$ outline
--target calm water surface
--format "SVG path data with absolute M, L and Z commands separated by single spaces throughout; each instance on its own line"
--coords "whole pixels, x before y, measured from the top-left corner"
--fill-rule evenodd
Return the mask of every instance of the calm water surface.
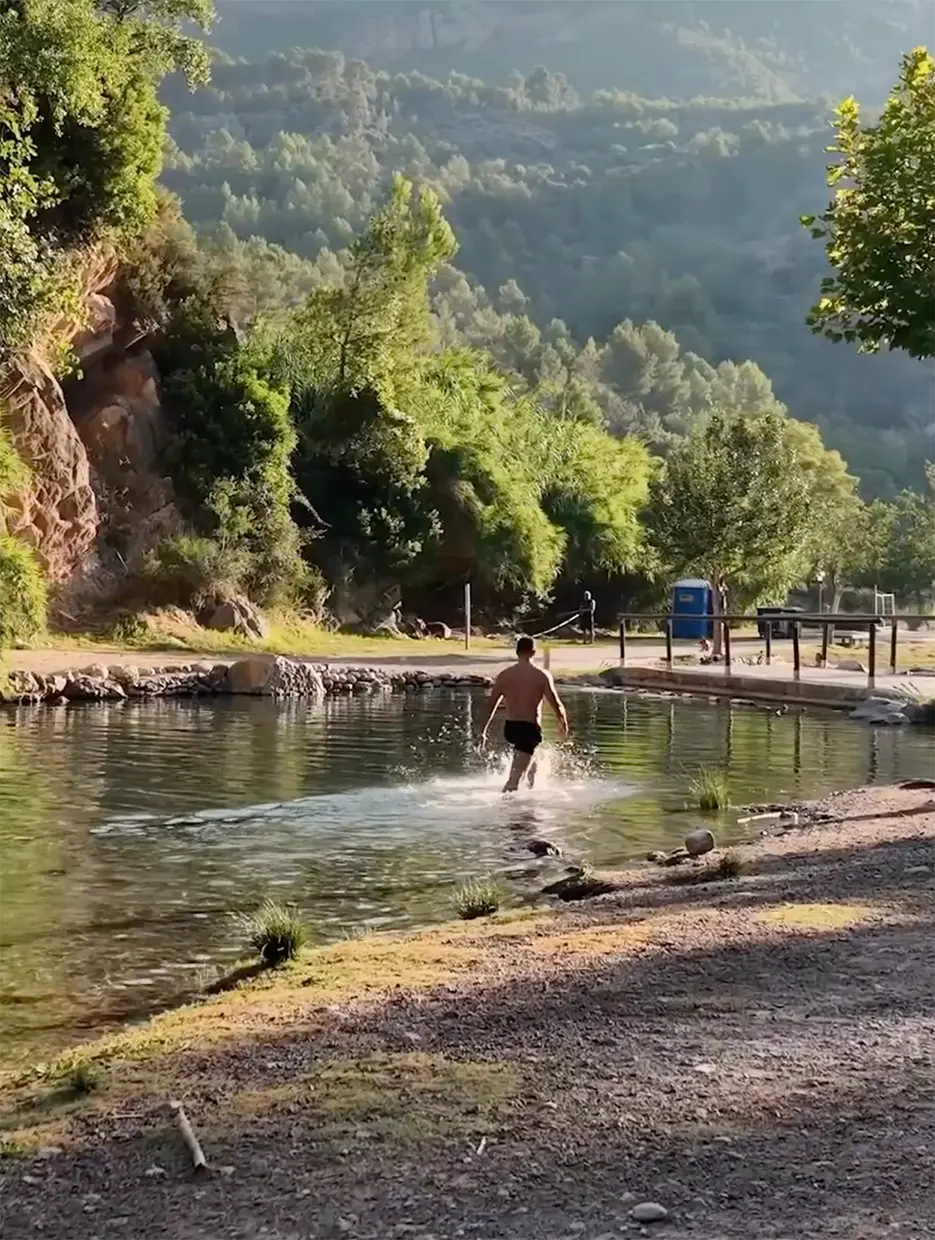
M 506 754 L 478 752 L 475 739 L 483 699 L 439 690 L 425 695 L 340 699 L 315 706 L 237 699 L 208 703 L 165 702 L 28 710 L 0 717 L 0 1014 L 5 1058 L 40 1054 L 151 1009 L 196 987 L 244 951 L 230 916 L 270 895 L 301 904 L 322 941 L 338 937 L 356 925 L 399 927 L 451 916 L 453 886 L 467 877 L 496 873 L 517 901 L 542 882 L 543 867 L 522 846 L 533 836 L 552 838 L 570 856 L 606 866 L 678 842 L 699 817 L 683 810 L 686 783 L 701 762 L 726 767 L 736 803 L 818 795 L 835 788 L 932 774 L 932 740 L 921 731 L 869 730 L 833 715 L 796 715 L 595 692 L 568 693 L 573 742 L 547 746 L 541 787 L 508 800 L 499 797 Z M 722 836 L 737 834 L 730 815 L 716 827 Z

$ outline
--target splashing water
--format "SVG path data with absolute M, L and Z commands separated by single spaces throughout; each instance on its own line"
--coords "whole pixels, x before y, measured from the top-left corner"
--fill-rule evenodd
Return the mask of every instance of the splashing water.
M 501 793 L 512 761 L 508 752 L 477 749 L 472 769 L 467 774 L 421 778 L 419 772 L 398 764 L 389 773 L 393 784 L 301 798 L 287 803 L 265 803 L 233 809 L 204 810 L 181 816 L 142 814 L 112 819 L 91 829 L 98 836 L 144 833 L 155 829 L 189 833 L 222 844 L 230 831 L 261 829 L 266 845 L 277 828 L 287 828 L 292 838 L 304 829 L 317 848 L 325 840 L 338 835 L 345 844 L 359 834 L 369 836 L 376 828 L 383 841 L 448 832 L 455 828 L 501 825 L 540 830 L 563 821 L 572 810 L 579 815 L 594 806 L 629 795 L 632 785 L 598 775 L 586 757 L 565 748 L 543 745 L 537 753 L 538 771 L 534 790 L 524 786 L 508 797 Z

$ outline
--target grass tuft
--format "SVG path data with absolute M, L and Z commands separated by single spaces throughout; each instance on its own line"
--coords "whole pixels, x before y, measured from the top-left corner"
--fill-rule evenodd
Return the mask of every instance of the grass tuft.
M 713 811 L 725 808 L 729 805 L 729 784 L 725 773 L 711 768 L 701 767 L 693 777 L 689 785 L 690 794 L 696 800 L 698 809 L 702 811 Z
M 262 963 L 268 967 L 274 967 L 296 958 L 308 939 L 308 929 L 295 906 L 283 906 L 269 898 L 254 913 L 237 915 L 236 921 L 248 944 L 259 956 Z
M 500 892 L 495 882 L 488 879 L 467 883 L 458 888 L 455 898 L 455 911 L 461 919 L 468 920 L 491 915 L 497 912 L 500 906 Z
M 715 872 L 715 877 L 726 879 L 738 877 L 743 871 L 744 865 L 738 854 L 732 851 L 727 851 L 721 855 L 712 867 Z
M 97 1072 L 92 1064 L 86 1060 L 82 1060 L 75 1063 L 67 1072 L 64 1083 L 69 1092 L 76 1096 L 86 1096 L 98 1088 L 99 1080 Z
M 738 877 L 743 872 L 743 864 L 736 852 L 727 851 L 704 866 L 674 870 L 665 880 L 671 885 L 694 885 L 727 880 Z

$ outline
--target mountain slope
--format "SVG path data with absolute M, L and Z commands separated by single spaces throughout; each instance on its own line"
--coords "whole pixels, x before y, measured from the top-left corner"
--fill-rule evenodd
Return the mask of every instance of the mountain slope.
M 216 66 L 213 84 L 192 99 L 179 89 L 170 95 L 177 149 L 170 153 L 163 179 L 182 196 L 188 216 L 204 230 L 222 223 L 244 240 L 257 235 L 308 260 L 326 261 L 360 230 L 395 169 L 436 186 L 461 243 L 457 265 L 496 302 L 499 288 L 514 280 L 523 312 L 542 327 L 560 318 L 582 346 L 590 335 L 605 339 L 622 320 L 655 320 L 708 363 L 756 361 L 795 416 L 816 422 L 862 476 L 869 493 L 889 494 L 905 483 L 920 483 L 930 441 L 932 369 L 901 356 L 864 357 L 811 335 L 803 320 L 824 271 L 823 249 L 798 225 L 799 214 L 820 210 L 828 196 L 823 179 L 829 115 L 818 104 L 702 100 L 681 104 L 606 91 L 582 103 L 561 78 L 542 71 L 497 87 L 454 75 L 442 83 L 417 74 L 389 76 L 335 53 L 313 51 L 259 63 Z M 481 294 L 471 307 L 473 340 L 499 331 Z
M 538 64 L 565 75 L 577 89 L 619 88 L 654 97 L 721 95 L 779 100 L 855 93 L 871 102 L 883 98 L 891 83 L 894 63 L 907 48 L 932 40 L 932 10 L 926 0 L 849 0 L 772 4 L 765 0 L 470 0 L 448 3 L 424 3 L 419 0 L 362 0 L 297 4 L 272 0 L 221 0 L 217 42 L 225 51 L 237 57 L 310 46 L 328 47 L 394 71 L 415 69 L 437 76 L 453 71 L 501 80 L 514 68 L 526 74 Z

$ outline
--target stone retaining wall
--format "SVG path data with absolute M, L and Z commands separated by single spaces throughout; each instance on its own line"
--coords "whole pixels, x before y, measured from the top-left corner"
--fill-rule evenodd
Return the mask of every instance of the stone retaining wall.
M 65 704 L 77 702 L 137 700 L 159 697 L 196 697 L 226 695 L 241 695 L 286 698 L 314 698 L 394 692 L 416 692 L 430 688 L 488 687 L 492 679 L 477 675 L 436 675 L 408 669 L 393 673 L 374 668 L 337 666 L 283 658 L 254 657 L 227 663 L 172 664 L 157 668 L 97 665 L 46 675 L 18 670 L 11 672 L 0 689 L 0 701 L 13 704 L 38 703 Z

